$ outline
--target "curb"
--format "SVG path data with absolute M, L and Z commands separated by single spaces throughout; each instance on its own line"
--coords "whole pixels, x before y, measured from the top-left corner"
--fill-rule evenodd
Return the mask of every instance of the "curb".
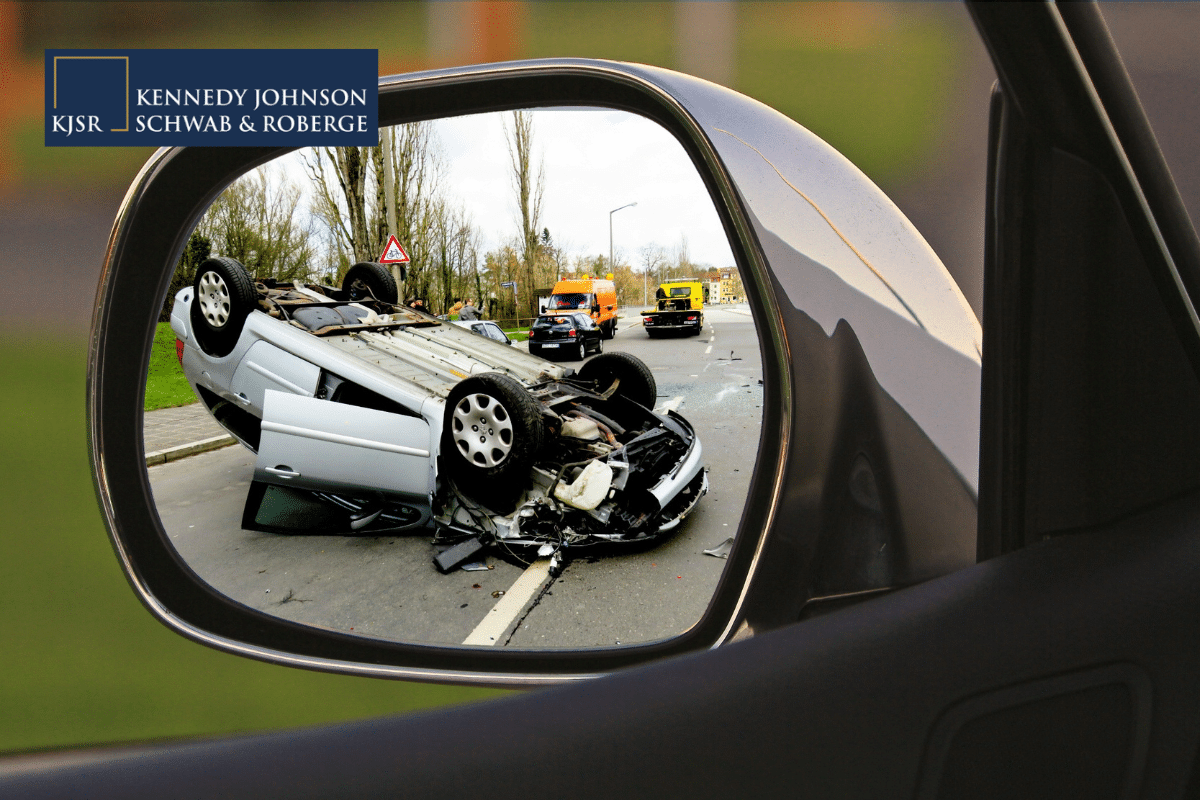
M 236 443 L 236 439 L 229 435 L 221 435 L 188 444 L 152 452 L 146 454 L 146 467 L 158 465 L 200 453 L 225 447 Z

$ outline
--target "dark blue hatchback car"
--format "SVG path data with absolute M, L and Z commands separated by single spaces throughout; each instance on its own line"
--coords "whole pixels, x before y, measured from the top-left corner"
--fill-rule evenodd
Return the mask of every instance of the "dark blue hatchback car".
M 530 330 L 529 343 L 529 353 L 533 355 L 583 360 L 589 352 L 599 353 L 603 351 L 603 332 L 586 313 L 573 313 L 571 314 L 544 315 L 537 318 Z

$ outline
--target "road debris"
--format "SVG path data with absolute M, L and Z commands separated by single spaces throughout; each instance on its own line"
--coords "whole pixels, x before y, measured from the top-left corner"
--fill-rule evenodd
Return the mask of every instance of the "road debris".
M 721 543 L 714 547 L 703 551 L 704 554 L 718 558 L 727 559 L 728 555 L 732 548 L 733 542 L 733 537 L 729 537 Z

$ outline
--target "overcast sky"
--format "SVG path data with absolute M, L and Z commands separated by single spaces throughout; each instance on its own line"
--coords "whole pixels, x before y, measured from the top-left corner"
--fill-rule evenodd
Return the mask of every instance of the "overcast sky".
M 609 252 L 609 211 L 636 201 L 637 205 L 616 212 L 612 217 L 613 246 L 636 268 L 641 268 L 639 253 L 644 244 L 657 243 L 671 251 L 686 237 L 691 260 L 720 268 L 733 265 L 732 254 L 712 202 L 695 169 L 681 145 L 660 125 L 635 114 L 605 109 L 542 109 L 534 111 L 534 154 L 543 166 L 545 182 L 541 227 L 548 228 L 557 245 L 567 247 L 572 254 L 595 255 Z M 465 204 L 485 238 L 485 249 L 492 249 L 517 231 L 519 218 L 513 188 L 511 163 L 503 126 L 511 120 L 511 112 L 444 119 L 434 124 L 448 168 L 447 193 Z
M 540 229 L 548 227 L 555 244 L 573 256 L 609 255 L 609 211 L 633 202 L 638 204 L 613 214 L 613 242 L 617 257 L 640 271 L 642 246 L 656 242 L 672 255 L 685 237 L 691 261 L 719 268 L 734 265 L 728 242 L 708 193 L 681 145 L 658 124 L 628 112 L 599 109 L 535 109 L 533 127 L 535 160 L 541 163 L 545 178 Z M 464 205 L 482 237 L 483 253 L 515 237 L 519 227 L 510 156 L 503 125 L 511 122 L 511 111 L 443 119 L 432 123 L 445 166 L 444 195 L 455 205 Z M 307 191 L 309 182 L 296 154 L 281 158 L 281 167 Z

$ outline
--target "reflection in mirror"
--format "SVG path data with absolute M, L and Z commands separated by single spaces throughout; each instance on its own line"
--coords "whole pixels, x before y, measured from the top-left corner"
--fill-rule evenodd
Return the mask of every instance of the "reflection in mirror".
M 292 152 L 241 178 L 214 202 L 188 241 L 164 307 L 147 383 L 144 431 L 153 498 L 174 548 L 203 581 L 239 603 L 296 622 L 390 641 L 511 648 L 607 647 L 671 638 L 697 624 L 713 595 L 745 504 L 762 418 L 762 374 L 755 328 L 728 242 L 705 187 L 681 145 L 655 123 L 622 111 L 574 108 L 474 115 L 385 129 L 380 148 L 321 148 Z

